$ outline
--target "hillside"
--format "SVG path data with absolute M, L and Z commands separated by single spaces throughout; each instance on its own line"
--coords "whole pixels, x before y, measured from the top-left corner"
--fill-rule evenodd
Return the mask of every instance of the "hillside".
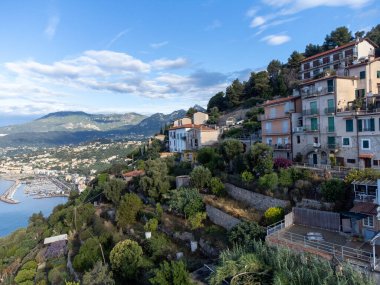
M 72 112 L 66 111 L 64 112 L 60 112 L 52 113 L 30 122 L 22 124 L 3 127 L 0 128 L 0 133 L 5 134 L 12 134 L 30 132 L 65 132 L 88 131 L 104 131 L 137 124 L 147 116 L 135 113 L 115 114 L 90 114 L 83 112 Z

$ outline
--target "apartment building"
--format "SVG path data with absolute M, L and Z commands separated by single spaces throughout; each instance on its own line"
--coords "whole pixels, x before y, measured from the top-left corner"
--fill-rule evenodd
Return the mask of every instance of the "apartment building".
M 345 68 L 353 64 L 357 60 L 364 59 L 370 55 L 374 56 L 375 46 L 377 45 L 368 39 L 356 39 L 356 40 L 331 50 L 320 53 L 305 59 L 301 62 L 301 72 L 300 76 L 301 80 L 310 80 L 329 70 L 329 71 L 344 72 Z
M 274 158 L 281 157 L 289 159 L 293 159 L 292 144 L 292 128 L 299 125 L 299 123 L 301 116 L 301 100 L 300 96 L 291 96 L 268 101 L 263 104 L 264 110 L 264 114 L 259 117 L 262 128 L 262 142 L 273 147 Z
M 343 54 L 344 64 L 340 64 L 338 68 L 333 71 L 329 70 L 322 73 L 317 73 L 314 79 L 309 79 L 307 74 L 305 78 L 305 68 L 301 71 L 301 75 L 304 80 L 300 85 L 298 90 L 294 90 L 294 95 L 300 95 L 302 100 L 302 121 L 293 131 L 293 153 L 297 154 L 302 157 L 303 161 L 313 165 L 334 164 L 359 167 L 379 167 L 380 157 L 376 157 L 376 152 L 380 151 L 377 146 L 380 141 L 379 119 L 380 103 L 379 93 L 380 85 L 380 60 L 373 57 L 375 46 L 369 41 L 364 39 L 355 41 L 336 49 L 316 55 L 303 61 L 302 66 L 306 62 L 310 63 L 327 56 L 333 58 L 335 54 Z M 347 49 L 353 49 L 353 55 L 349 51 L 345 57 Z

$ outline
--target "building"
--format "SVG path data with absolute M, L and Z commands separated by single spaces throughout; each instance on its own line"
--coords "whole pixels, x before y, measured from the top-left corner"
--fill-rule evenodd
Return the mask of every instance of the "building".
M 197 112 L 193 114 L 193 118 L 192 123 L 196 125 L 202 125 L 206 124 L 209 118 L 209 115 L 206 113 L 201 112 Z
M 169 129 L 169 151 L 172 152 L 176 152 L 180 153 L 186 150 L 187 150 L 187 132 L 192 129 L 195 125 L 191 124 L 178 125 L 174 125 L 170 128 Z
M 293 159 L 292 144 L 292 129 L 297 127 L 300 123 L 301 113 L 301 100 L 300 96 L 290 96 L 288 97 L 267 101 L 263 104 L 264 110 L 264 114 L 259 116 L 262 128 L 262 142 L 273 147 L 274 152 L 274 157 L 281 157 L 289 159 Z
M 309 80 L 319 76 L 327 71 L 335 71 L 338 73 L 344 72 L 345 68 L 355 63 L 355 61 L 365 59 L 369 56 L 374 56 L 375 49 L 376 45 L 368 39 L 356 39 L 356 40 L 341 46 L 315 55 L 307 58 L 301 61 L 301 67 L 300 76 L 301 80 Z
M 353 167 L 379 167 L 380 156 L 376 155 L 380 150 L 380 98 L 379 94 L 380 84 L 380 58 L 374 59 L 373 52 L 376 46 L 367 40 L 358 40 L 330 51 L 318 54 L 303 61 L 301 65 L 329 56 L 333 59 L 335 54 L 343 54 L 344 64 L 334 71 L 330 70 L 319 74 L 313 79 L 305 78 L 305 67 L 301 72 L 303 80 L 298 89 L 293 91 L 294 95 L 300 95 L 302 100 L 302 118 L 297 126 L 293 130 L 293 152 L 305 162 L 311 165 L 339 165 Z M 354 50 L 352 56 L 345 56 L 348 49 Z

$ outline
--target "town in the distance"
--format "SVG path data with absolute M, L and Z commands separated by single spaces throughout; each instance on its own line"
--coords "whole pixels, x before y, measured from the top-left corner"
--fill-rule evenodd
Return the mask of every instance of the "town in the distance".
M 0 284 L 54 284 L 77 285 L 151 284 L 155 285 L 226 284 L 346 284 L 357 285 L 380 284 L 380 24 L 366 32 L 351 33 L 346 27 L 338 27 L 327 35 L 323 44 L 308 44 L 303 52 L 293 51 L 286 63 L 273 59 L 264 70 L 252 72 L 246 81 L 235 80 L 225 89 L 212 96 L 204 108 L 198 105 L 166 115 L 159 113 L 149 116 L 134 113 L 102 115 L 68 111 L 53 113 L 27 123 L 0 127 L 0 199 L 0 214 L 5 222 L 34 199 L 52 201 L 57 198 L 64 198 L 64 204 L 53 204 L 46 214 L 36 207 L 24 226 L 0 238 Z

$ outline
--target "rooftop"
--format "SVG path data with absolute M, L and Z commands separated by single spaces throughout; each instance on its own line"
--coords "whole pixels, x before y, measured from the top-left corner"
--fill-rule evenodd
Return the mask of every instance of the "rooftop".
M 263 105 L 263 106 L 267 106 L 271 105 L 285 102 L 294 100 L 300 97 L 301 96 L 287 96 L 289 97 L 280 98 L 272 100 L 265 101 Z

